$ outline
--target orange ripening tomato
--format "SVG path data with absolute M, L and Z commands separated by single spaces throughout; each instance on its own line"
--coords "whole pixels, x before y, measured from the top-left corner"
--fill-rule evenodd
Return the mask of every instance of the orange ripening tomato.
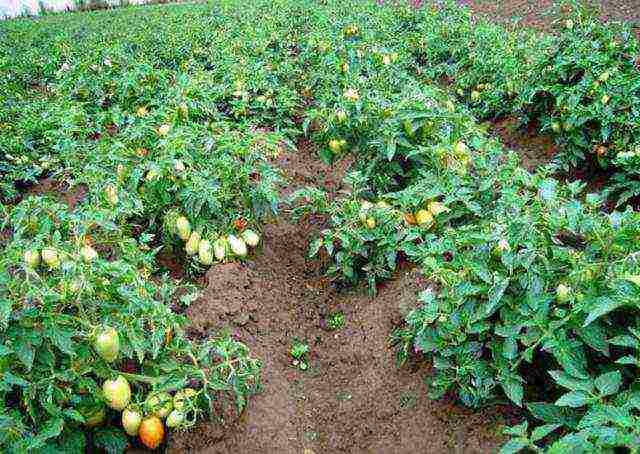
M 160 419 L 154 415 L 143 420 L 140 425 L 138 434 L 143 444 L 150 449 L 156 449 L 162 442 L 164 438 L 164 428 Z

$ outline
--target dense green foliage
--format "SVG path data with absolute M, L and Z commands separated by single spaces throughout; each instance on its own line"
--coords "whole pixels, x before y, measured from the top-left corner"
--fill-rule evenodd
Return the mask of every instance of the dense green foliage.
M 416 351 L 434 359 L 436 373 L 430 380 L 434 398 L 453 390 L 466 405 L 477 406 L 506 397 L 543 424 L 529 434 L 527 424 L 508 431 L 514 437 L 503 452 L 536 449 L 550 441 L 549 452 L 590 452 L 622 447 L 637 449 L 638 396 L 636 379 L 637 306 L 639 266 L 636 255 L 640 218 L 633 210 L 603 214 L 604 197 L 596 194 L 584 195 L 582 184 L 566 184 L 552 178 L 553 167 L 539 169 L 534 175 L 519 167 L 515 157 L 486 135 L 468 112 L 447 95 L 423 82 L 447 78 L 453 96 L 464 102 L 472 112 L 482 116 L 515 115 L 555 134 L 564 146 L 563 162 L 576 164 L 599 145 L 621 156 L 637 143 L 637 71 L 629 59 L 638 43 L 626 32 L 572 12 L 574 19 L 559 36 L 509 32 L 491 24 L 474 24 L 466 12 L 453 8 L 399 13 L 405 34 L 398 57 L 390 62 L 395 71 L 387 74 L 383 58 L 377 53 L 379 36 L 360 21 L 359 37 L 336 51 L 348 66 L 328 88 L 325 81 L 315 92 L 321 109 L 312 112 L 311 135 L 327 143 L 335 158 L 348 150 L 358 157 L 356 171 L 348 176 L 353 192 L 346 198 L 331 201 L 321 190 L 309 188 L 295 194 L 297 216 L 312 212 L 329 215 L 329 226 L 312 245 L 311 254 L 327 253 L 333 260 L 329 274 L 352 283 L 365 277 L 373 291 L 379 281 L 392 276 L 402 258 L 418 264 L 434 285 L 420 296 L 417 309 L 408 314 L 406 328 L 395 333 L 400 363 Z M 602 100 L 610 85 L 628 97 Z M 621 38 L 625 39 L 604 49 L 593 43 Z M 600 150 L 600 165 L 614 165 Z M 354 87 L 359 96 L 354 102 L 347 89 Z M 347 145 L 338 147 L 330 141 L 346 139 Z M 627 182 L 634 176 L 620 166 Z M 627 107 L 608 110 L 619 101 Z
M 187 385 L 198 391 L 182 401 L 182 416 L 166 422 L 176 428 L 189 427 L 206 413 L 216 418 L 223 402 L 235 400 L 239 409 L 259 387 L 260 362 L 252 358 L 244 345 L 224 333 L 213 333 L 204 342 L 193 342 L 185 333 L 186 318 L 171 311 L 196 299 L 197 292 L 161 276 L 155 257 L 160 249 L 173 250 L 194 271 L 204 270 L 216 258 L 226 260 L 246 254 L 246 245 L 240 238 L 248 227 L 259 231 L 262 221 L 276 211 L 279 174 L 269 162 L 287 138 L 281 133 L 292 126 L 297 97 L 288 77 L 294 63 L 280 43 L 291 31 L 289 17 L 274 15 L 259 28 L 253 26 L 264 5 L 243 12 L 241 21 L 235 1 L 216 6 L 127 9 L 109 12 L 49 16 L 40 20 L 19 20 L 2 23 L 0 47 L 0 138 L 3 212 L 2 229 L 9 233 L 0 262 L 0 351 L 2 408 L 0 450 L 11 452 L 82 452 L 88 440 L 112 452 L 120 452 L 129 444 L 114 410 L 105 411 L 109 397 L 102 388 L 103 382 L 123 375 L 132 387 L 131 410 L 148 416 L 156 412 L 148 397 L 164 391 L 178 395 Z M 49 198 L 24 197 L 23 188 L 46 176 L 58 181 L 63 191 L 77 194 L 77 204 L 67 206 Z M 115 358 L 103 357 L 98 346 L 102 334 L 113 329 L 119 340 Z M 267 62 L 281 67 L 276 75 L 264 68 Z M 177 227 L 181 215 L 187 226 Z M 237 235 L 232 245 L 225 236 Z
M 629 24 L 601 23 L 596 11 L 583 7 L 577 2 L 565 1 L 557 12 L 558 21 L 553 35 L 523 29 L 510 31 L 492 24 L 474 21 L 468 13 L 460 13 L 457 6 L 425 12 L 407 43 L 420 75 L 447 83 L 459 99 L 469 106 L 478 117 L 514 116 L 524 125 L 534 125 L 540 132 L 553 136 L 561 147 L 558 163 L 565 169 L 571 166 L 583 167 L 589 165 L 614 171 L 616 175 L 610 189 L 621 203 L 638 194 L 637 171 L 637 155 L 640 148 L 640 44 Z
M 347 178 L 352 192 L 332 200 L 319 187 L 300 190 L 292 198 L 296 217 L 313 212 L 327 215 L 327 228 L 312 242 L 311 255 L 328 254 L 330 276 L 353 284 L 364 278 L 372 289 L 393 275 L 402 259 L 418 264 L 431 283 L 394 337 L 400 363 L 418 351 L 431 357 L 436 365 L 431 387 L 434 398 L 453 391 L 466 405 L 479 406 L 505 398 L 529 410 L 533 431 L 525 424 L 509 430 L 513 437 L 503 451 L 589 452 L 622 446 L 638 449 L 638 322 L 640 217 L 632 210 L 603 213 L 604 195 L 584 194 L 582 184 L 556 181 L 551 165 L 531 173 L 520 167 L 516 153 L 507 151 L 478 124 L 475 117 L 514 116 L 554 135 L 563 146 L 562 163 L 581 166 L 588 155 L 618 173 L 611 192 L 623 192 L 621 203 L 635 194 L 640 94 L 637 63 L 638 43 L 624 26 L 602 24 L 577 7 L 568 8 L 558 35 L 510 31 L 492 24 L 473 22 L 468 12 L 452 4 L 422 9 L 364 1 L 259 1 L 249 3 L 227 0 L 216 3 L 137 8 L 13 21 L 0 24 L 0 160 L 3 227 L 8 233 L 0 263 L 0 352 L 2 405 L 0 447 L 10 452 L 36 451 L 79 452 L 88 440 L 78 427 L 93 432 L 92 443 L 120 453 L 128 442 L 116 424 L 93 427 L 109 398 L 101 383 L 121 375 L 132 384 L 133 408 L 149 415 L 158 412 L 146 397 L 196 386 L 181 427 L 191 426 L 224 393 L 231 392 L 240 407 L 259 386 L 259 364 L 241 343 L 219 333 L 199 344 L 185 336 L 185 319 L 171 311 L 181 285 L 161 277 L 155 257 L 159 250 L 172 251 L 195 273 L 212 264 L 212 246 L 218 260 L 241 259 L 248 252 L 237 244 L 248 227 L 257 231 L 277 211 L 279 175 L 271 159 L 303 134 L 312 140 L 327 163 L 351 153 L 356 163 Z M 70 190 L 87 192 L 72 208 L 49 198 L 25 197 L 24 186 L 51 176 Z M 112 326 L 120 335 L 116 359 L 94 346 L 99 334 Z M 189 290 L 180 303 L 187 304 L 195 297 Z
M 122 432 L 100 427 L 106 409 L 100 391 L 103 381 L 122 374 L 133 386 L 134 402 L 142 404 L 145 395 L 155 392 L 180 390 L 187 386 L 199 386 L 198 394 L 190 401 L 194 408 L 182 427 L 188 427 L 224 393 L 231 392 L 241 408 L 247 395 L 254 391 L 259 383 L 260 363 L 249 357 L 245 346 L 226 335 L 214 336 L 201 343 L 191 342 L 183 331 L 187 320 L 169 309 L 177 286 L 166 279 L 159 280 L 149 277 L 155 260 L 144 235 L 136 241 L 114 222 L 114 214 L 109 210 L 88 208 L 70 213 L 66 206 L 44 198 L 29 198 L 15 207 L 9 220 L 14 232 L 11 242 L 4 248 L 0 266 L 0 291 L 2 295 L 0 362 L 3 371 L 0 386 L 2 405 L 0 445 L 12 452 L 82 452 L 86 443 L 84 433 L 76 431 L 78 424 L 95 427 L 94 441 L 111 451 L 119 451 L 128 444 Z M 110 328 L 117 329 L 120 351 L 115 360 L 100 354 L 96 341 L 101 332 Z M 24 258 L 25 251 L 45 251 L 54 251 L 58 259 L 51 261 L 44 256 L 35 264 Z M 99 249 L 94 258 L 89 258 L 83 250 L 93 244 Z M 184 302 L 190 301 L 189 287 L 182 289 Z M 96 423 L 90 418 L 101 414 Z

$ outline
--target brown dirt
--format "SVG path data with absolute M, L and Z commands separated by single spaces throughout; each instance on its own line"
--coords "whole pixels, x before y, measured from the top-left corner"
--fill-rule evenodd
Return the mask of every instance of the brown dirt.
M 53 178 L 47 177 L 37 182 L 36 184 L 29 188 L 26 194 L 32 196 L 47 195 L 56 198 L 61 202 L 65 203 L 72 211 L 86 197 L 87 189 L 83 184 L 70 189 L 68 185 Z
M 470 7 L 473 12 L 480 17 L 488 19 L 497 22 L 508 24 L 518 22 L 525 25 L 540 28 L 547 28 L 548 24 L 554 20 L 549 14 L 554 3 L 552 0 L 459 0 L 460 4 Z
M 487 123 L 488 131 L 498 138 L 506 148 L 516 151 L 520 156 L 522 166 L 532 171 L 541 166 L 550 162 L 556 154 L 558 150 L 556 144 L 551 136 L 541 135 L 537 134 L 537 125 L 533 124 L 529 125 L 526 130 L 520 128 L 517 119 L 511 118 L 503 118 Z
M 312 217 L 293 224 L 284 214 L 264 229 L 262 250 L 245 264 L 233 263 L 214 266 L 206 275 L 207 284 L 202 296 L 186 311 L 193 322 L 194 335 L 205 335 L 221 328 L 229 328 L 251 348 L 252 353 L 263 360 L 263 391 L 252 399 L 240 420 L 225 429 L 214 423 L 204 424 L 188 433 L 172 435 L 167 452 L 174 453 L 431 453 L 454 452 L 475 453 L 494 452 L 501 441 L 500 426 L 513 421 L 513 414 L 509 408 L 496 407 L 475 413 L 448 400 L 430 401 L 423 380 L 431 371 L 425 360 L 399 370 L 394 365 L 394 350 L 389 344 L 389 336 L 401 320 L 401 313 L 416 303 L 416 293 L 427 285 L 416 270 L 404 269 L 372 298 L 361 290 L 340 291 L 323 276 L 322 264 L 307 258 L 308 242 L 324 224 L 324 218 Z M 282 153 L 278 163 L 292 182 L 283 191 L 287 194 L 300 187 L 311 184 L 323 185 L 334 195 L 342 190 L 341 181 L 348 163 L 325 167 L 303 142 L 300 150 Z M 288 352 L 294 338 L 306 342 L 311 348 L 310 367 L 305 373 L 292 367 Z M 328 331 L 325 320 L 328 314 L 338 309 L 345 314 L 346 324 L 340 331 Z
M 548 30 L 553 22 L 559 19 L 554 5 L 558 4 L 557 0 L 458 0 L 460 4 L 468 6 L 479 16 L 498 22 L 525 25 Z M 590 4 L 601 8 L 603 20 L 623 20 L 631 22 L 640 27 L 640 7 L 637 0 L 590 0 Z

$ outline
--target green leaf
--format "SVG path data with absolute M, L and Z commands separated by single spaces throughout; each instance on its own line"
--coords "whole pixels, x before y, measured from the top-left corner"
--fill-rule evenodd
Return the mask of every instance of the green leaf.
M 590 401 L 590 397 L 585 393 L 581 391 L 572 391 L 566 394 L 565 394 L 558 399 L 555 403 L 555 405 L 563 407 L 579 408 L 585 405 Z
M 333 153 L 329 148 L 321 148 L 319 152 L 318 153 L 322 162 L 326 164 L 326 165 L 330 165 L 332 162 L 334 158 Z
M 498 307 L 501 300 L 509 284 L 509 278 L 504 276 L 494 275 L 493 278 L 493 284 L 489 292 L 488 297 L 488 301 L 484 309 L 484 316 L 487 317 L 493 314 Z
M 518 355 L 518 351 L 517 340 L 514 338 L 506 338 L 503 343 L 502 353 L 505 358 L 511 360 L 515 360 Z
M 589 409 L 582 419 L 580 421 L 578 428 L 583 429 L 589 427 L 593 427 L 609 425 L 611 423 L 624 427 L 632 427 L 634 424 L 634 418 L 630 416 L 629 411 L 624 409 L 609 405 L 598 405 Z
M 394 157 L 396 153 L 396 142 L 394 138 L 390 138 L 387 142 L 386 147 L 386 156 L 387 160 L 391 161 Z
M 608 342 L 613 345 L 624 347 L 634 348 L 637 349 L 638 347 L 638 340 L 632 336 L 626 335 L 622 335 L 609 339 Z
M 55 454 L 70 453 L 74 453 L 85 452 L 86 446 L 86 437 L 83 431 L 73 430 L 65 430 L 62 435 L 58 441 L 59 450 Z
M 129 445 L 128 439 L 123 431 L 115 427 L 107 427 L 105 428 L 101 428 L 96 431 L 94 435 L 94 442 L 96 446 L 102 448 L 110 454 L 122 454 Z
M 550 351 L 566 372 L 577 378 L 586 379 L 590 378 L 587 368 L 587 363 L 583 345 L 582 343 L 573 339 L 569 339 L 564 331 L 560 331 L 555 334 L 555 338 L 549 339 L 544 346 L 545 350 Z
M 591 324 L 585 327 L 576 329 L 576 334 L 590 347 L 606 356 L 609 356 L 609 346 L 606 337 L 607 333 L 601 322 L 592 322 Z
M 18 386 L 23 387 L 27 387 L 29 386 L 29 382 L 20 377 L 15 375 L 8 371 L 7 371 L 3 373 L 3 382 L 7 384 L 11 387 L 15 385 Z
M 579 420 L 579 416 L 577 411 L 567 407 L 559 407 L 553 404 L 544 402 L 534 402 L 532 403 L 527 403 L 526 406 L 530 413 L 536 418 L 546 423 L 552 424 L 557 423 L 571 427 L 576 427 Z
M 583 325 L 584 328 L 600 317 L 609 313 L 623 306 L 625 304 L 622 302 L 617 300 L 613 300 L 607 297 L 601 297 L 596 300 L 594 304 L 589 307 L 588 315 Z
M 31 370 L 33 363 L 35 355 L 35 351 L 30 341 L 31 340 L 19 338 L 16 340 L 14 349 L 19 359 L 23 364 L 27 370 Z
M 505 377 L 500 383 L 504 391 L 508 398 L 518 406 L 522 406 L 522 401 L 524 393 L 523 386 L 519 377 L 515 377 Z
M 313 240 L 309 248 L 308 256 L 311 258 L 315 257 L 318 253 L 319 252 L 323 242 L 322 243 L 322 238 L 318 238 L 314 240 Z
M 534 442 L 541 440 L 555 430 L 563 426 L 561 424 L 546 424 L 535 428 L 531 434 L 531 441 Z
M 529 422 L 525 421 L 524 422 L 518 425 L 505 428 L 503 432 L 503 433 L 507 435 L 511 435 L 515 437 L 526 437 L 528 433 L 528 423 Z
M 575 378 L 567 374 L 563 371 L 558 370 L 554 370 L 549 372 L 549 373 L 558 385 L 573 391 L 583 391 L 587 393 L 591 393 L 594 389 L 594 385 L 591 379 L 585 380 Z
M 542 181 L 539 185 L 538 189 L 538 193 L 541 198 L 546 201 L 551 201 L 555 199 L 557 192 L 558 181 L 554 179 L 547 179 Z
M 547 450 L 547 454 L 568 454 L 566 453 L 586 454 L 598 452 L 593 444 L 588 441 L 586 433 L 570 433 L 552 444 Z
M 595 380 L 595 385 L 598 390 L 602 396 L 606 396 L 611 395 L 617 393 L 622 383 L 622 379 L 621 375 L 619 371 L 615 371 L 607 373 L 598 376 Z
M 49 335 L 55 345 L 63 352 L 71 356 L 75 356 L 74 342 L 72 340 L 73 332 L 52 328 L 49 333 Z
M 79 412 L 74 409 L 70 408 L 68 408 L 63 411 L 65 417 L 74 420 L 78 422 L 83 423 L 85 422 L 85 418 Z
M 437 333 L 432 327 L 426 327 L 419 331 L 415 338 L 414 344 L 417 350 L 427 353 L 437 351 L 438 345 L 437 341 L 438 337 Z
M 63 418 L 57 417 L 49 420 L 43 424 L 41 429 L 34 438 L 30 441 L 29 445 L 29 449 L 33 449 L 41 447 L 50 439 L 57 437 L 61 434 L 64 427 L 64 423 Z
M 636 357 L 630 355 L 626 355 L 622 357 L 615 361 L 617 364 L 628 365 L 633 365 L 640 366 L 640 363 Z
M 533 442 L 539 441 L 548 435 L 562 426 L 561 424 L 546 424 L 533 429 L 530 439 Z
M 527 447 L 529 444 L 527 439 L 516 438 L 516 439 L 509 440 L 506 444 L 501 447 L 499 454 L 514 454 L 520 452 Z
M 12 308 L 12 304 L 10 300 L 6 298 L 2 298 L 0 301 L 0 330 L 5 330 L 8 325 L 9 320 L 11 313 Z

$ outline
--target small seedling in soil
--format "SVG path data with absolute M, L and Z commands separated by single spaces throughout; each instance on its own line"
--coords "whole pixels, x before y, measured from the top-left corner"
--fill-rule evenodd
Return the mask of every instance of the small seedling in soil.
M 338 330 L 342 328 L 344 326 L 345 322 L 345 316 L 343 312 L 339 311 L 338 311 L 329 315 L 328 320 L 328 325 L 331 330 Z
M 290 351 L 290 355 L 293 359 L 292 364 L 297 367 L 301 370 L 306 370 L 309 366 L 308 361 L 308 357 L 309 347 L 308 345 L 297 340 L 294 340 L 291 347 Z
M 410 391 L 409 391 L 402 394 L 400 399 L 400 403 L 402 408 L 407 408 L 411 409 L 416 407 L 417 402 L 417 398 L 416 394 Z

